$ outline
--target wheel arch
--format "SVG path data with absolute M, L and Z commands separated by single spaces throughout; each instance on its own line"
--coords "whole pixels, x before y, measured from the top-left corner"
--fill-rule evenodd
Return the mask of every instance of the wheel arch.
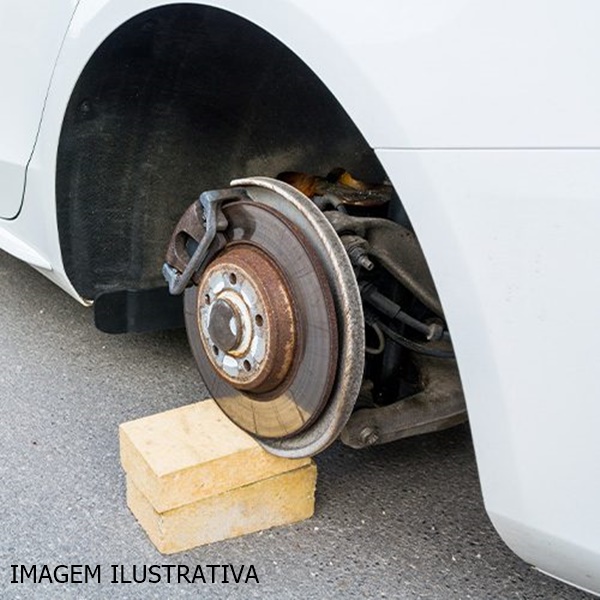
M 204 189 L 226 186 L 233 177 L 258 174 L 274 175 L 287 169 L 321 172 L 341 164 L 365 177 L 383 177 L 383 171 L 371 148 L 329 89 L 300 58 L 268 32 L 244 18 L 218 8 L 189 4 L 173 4 L 147 10 L 127 20 L 109 35 L 91 56 L 78 78 L 66 108 L 58 146 L 56 176 L 56 212 L 61 251 L 65 272 L 81 296 L 93 299 L 106 292 L 128 289 L 146 289 L 162 285 L 160 270 L 170 233 L 183 210 Z

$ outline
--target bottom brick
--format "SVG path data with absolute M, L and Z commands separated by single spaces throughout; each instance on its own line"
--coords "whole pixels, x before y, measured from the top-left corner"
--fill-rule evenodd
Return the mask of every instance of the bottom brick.
M 265 479 L 161 513 L 157 512 L 128 476 L 127 479 L 127 504 L 159 551 L 164 554 L 170 554 L 213 542 L 231 538 L 281 525 L 288 524 L 306 519 L 313 516 L 317 469 L 315 463 Z

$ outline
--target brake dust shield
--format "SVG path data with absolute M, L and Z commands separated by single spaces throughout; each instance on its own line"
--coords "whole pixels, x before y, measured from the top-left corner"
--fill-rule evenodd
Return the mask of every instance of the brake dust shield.
M 245 197 L 222 204 L 221 211 L 227 222 L 212 246 L 205 261 L 185 293 L 185 318 L 189 341 L 201 375 L 210 393 L 227 416 L 238 425 L 253 435 L 271 452 L 288 457 L 308 456 L 319 452 L 337 437 L 350 415 L 360 387 L 364 364 L 364 324 L 360 296 L 352 268 L 342 244 L 329 222 L 307 197 L 287 184 L 266 177 L 233 181 L 232 186 L 245 189 Z M 185 214 L 176 231 L 183 229 Z

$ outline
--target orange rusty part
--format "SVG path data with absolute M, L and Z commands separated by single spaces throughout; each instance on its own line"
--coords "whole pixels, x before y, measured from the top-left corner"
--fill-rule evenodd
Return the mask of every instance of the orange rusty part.
M 341 168 L 336 168 L 330 172 L 326 178 L 314 175 L 298 172 L 283 172 L 278 175 L 278 179 L 287 183 L 295 188 L 311 199 L 321 196 L 337 199 L 339 204 L 369 207 L 382 205 L 390 201 L 393 191 L 391 185 L 385 183 L 381 184 L 370 184 L 357 179 L 349 172 Z

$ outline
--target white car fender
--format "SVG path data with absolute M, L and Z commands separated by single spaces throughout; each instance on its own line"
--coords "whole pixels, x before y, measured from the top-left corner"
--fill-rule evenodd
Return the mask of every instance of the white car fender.
M 600 327 L 600 280 L 597 274 L 600 173 L 600 150 L 394 151 L 378 151 L 381 162 L 402 189 L 402 197 L 429 262 L 449 324 L 465 392 L 486 509 L 502 538 L 517 554 L 540 569 L 588 590 L 600 592 L 600 520 L 597 509 L 600 493 L 598 371 L 600 348 L 594 334 Z

